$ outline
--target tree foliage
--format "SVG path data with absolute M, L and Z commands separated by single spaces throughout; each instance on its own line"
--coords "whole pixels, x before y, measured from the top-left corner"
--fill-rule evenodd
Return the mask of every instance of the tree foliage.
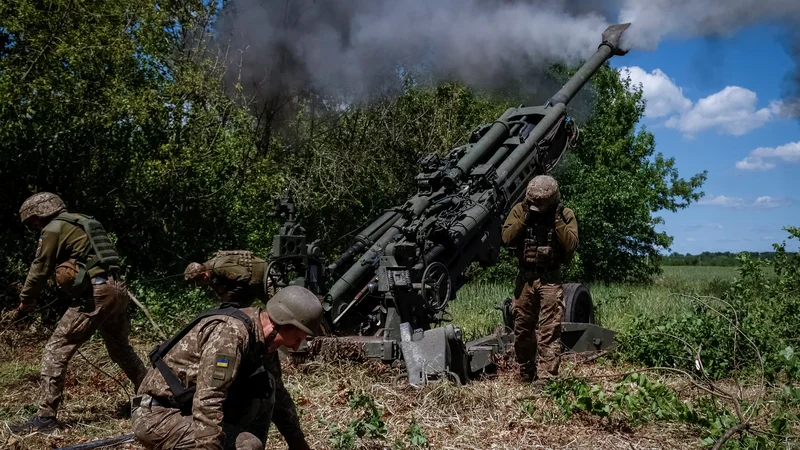
M 24 230 L 16 213 L 22 201 L 36 191 L 47 190 L 60 193 L 71 210 L 96 216 L 118 237 L 118 245 L 132 273 L 179 270 L 188 258 L 200 258 L 216 248 L 232 245 L 265 246 L 269 230 L 262 219 L 262 205 L 269 203 L 276 188 L 273 163 L 257 154 L 253 142 L 253 123 L 247 111 L 225 95 L 220 78 L 224 68 L 218 59 L 209 57 L 208 39 L 215 13 L 215 2 L 134 0 L 112 1 L 57 1 L 13 0 L 0 3 L 0 171 L 5 186 L 0 203 L 2 232 L 0 251 L 9 265 L 3 267 L 4 276 L 19 280 L 32 256 L 32 235 Z
M 646 109 L 640 86 L 632 86 L 629 78 L 621 79 L 618 71 L 606 66 L 593 77 L 592 82 L 595 98 L 593 113 L 581 129 L 581 137 L 556 173 L 565 203 L 574 210 L 579 223 L 580 245 L 571 272 L 573 278 L 610 282 L 615 281 L 644 281 L 657 272 L 660 251 L 669 248 L 673 239 L 664 232 L 658 232 L 655 227 L 664 221 L 655 214 L 662 210 L 675 211 L 685 207 L 702 196 L 700 189 L 706 178 L 706 172 L 694 175 L 687 180 L 680 177 L 673 158 L 665 158 L 661 152 L 655 152 L 655 137 L 643 127 L 636 128 Z

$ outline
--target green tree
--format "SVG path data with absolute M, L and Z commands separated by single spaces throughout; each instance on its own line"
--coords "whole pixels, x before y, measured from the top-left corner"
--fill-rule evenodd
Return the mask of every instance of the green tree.
M 36 191 L 47 190 L 59 193 L 72 210 L 94 215 L 119 238 L 118 245 L 132 274 L 145 275 L 158 271 L 180 270 L 188 258 L 201 258 L 219 247 L 238 246 L 266 247 L 272 225 L 263 221 L 264 208 L 278 188 L 272 161 L 259 155 L 253 142 L 253 121 L 247 110 L 226 96 L 222 82 L 223 62 L 209 56 L 216 54 L 209 40 L 216 12 L 216 2 L 156 0 L 82 1 L 11 0 L 0 3 L 0 176 L 5 184 L 0 202 L 0 251 L 5 261 L 0 274 L 7 281 L 20 280 L 32 256 L 33 235 L 21 226 L 16 212 L 24 199 Z
M 670 248 L 673 239 L 665 233 L 656 231 L 656 226 L 664 220 L 654 214 L 662 210 L 675 211 L 685 207 L 702 196 L 700 189 L 706 178 L 706 172 L 694 175 L 687 180 L 680 177 L 673 158 L 665 158 L 661 152 L 655 152 L 655 137 L 643 127 L 636 128 L 644 113 L 645 103 L 640 86 L 633 86 L 629 78 L 621 78 L 618 71 L 606 65 L 592 79 L 591 86 L 594 96 L 594 104 L 591 116 L 581 128 L 580 138 L 575 147 L 569 151 L 555 174 L 561 185 L 561 191 L 565 204 L 574 210 L 579 223 L 580 245 L 570 272 L 571 277 L 582 280 L 613 281 L 644 281 L 659 270 L 660 251 Z

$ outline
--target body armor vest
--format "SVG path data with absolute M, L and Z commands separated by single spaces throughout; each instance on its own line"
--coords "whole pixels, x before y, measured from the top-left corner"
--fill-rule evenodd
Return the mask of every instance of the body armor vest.
M 87 289 L 89 284 L 88 272 L 95 268 L 100 268 L 108 274 L 117 275 L 120 270 L 120 257 L 113 243 L 100 222 L 90 216 L 73 213 L 64 212 L 52 219 L 69 223 L 82 229 L 87 235 L 89 243 L 85 253 L 79 259 L 74 262 L 76 271 L 74 278 L 69 280 L 65 286 L 68 291 L 79 294 Z
M 172 392 L 172 399 L 165 399 L 175 407 L 181 410 L 183 415 L 190 415 L 194 396 L 196 391 L 196 385 L 184 386 L 181 381 L 163 360 L 169 351 L 204 318 L 221 315 L 235 318 L 243 323 L 248 331 L 248 345 L 245 351 L 237 375 L 230 387 L 223 407 L 228 420 L 228 410 L 242 404 L 249 399 L 267 398 L 274 389 L 274 382 L 271 378 L 269 372 L 264 368 L 263 357 L 266 350 L 263 344 L 257 341 L 253 321 L 235 305 L 229 304 L 223 304 L 219 308 L 206 311 L 197 316 L 193 321 L 167 341 L 155 347 L 149 354 L 149 359 L 153 367 L 159 371 Z
M 533 213 L 529 212 L 526 219 L 525 239 L 523 253 L 523 264 L 526 269 L 537 271 L 546 271 L 555 269 L 560 265 L 561 257 L 561 253 L 555 230 L 555 211 L 547 213 Z
M 239 256 L 238 264 L 247 269 L 252 279 L 253 267 L 253 255 L 252 251 L 242 250 L 232 250 L 222 251 L 222 250 L 215 253 L 212 258 L 222 257 L 229 256 Z

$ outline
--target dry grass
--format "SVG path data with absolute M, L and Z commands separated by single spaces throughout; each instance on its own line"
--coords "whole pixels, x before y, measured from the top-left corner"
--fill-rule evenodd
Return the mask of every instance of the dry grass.
M 656 423 L 636 428 L 585 414 L 577 414 L 568 421 L 562 419 L 556 405 L 537 388 L 514 381 L 513 363 L 499 373 L 461 387 L 445 382 L 432 384 L 421 390 L 393 383 L 395 372 L 387 366 L 376 363 L 354 365 L 311 362 L 298 365 L 285 364 L 284 377 L 302 415 L 302 425 L 313 449 L 329 448 L 330 426 L 337 423 L 341 429 L 359 413 L 348 406 L 347 393 L 351 391 L 369 393 L 383 413 L 388 433 L 385 441 L 359 441 L 359 448 L 391 448 L 396 439 L 402 439 L 413 418 L 427 435 L 431 449 L 532 449 L 536 448 L 573 449 L 617 449 L 696 448 L 700 438 L 698 432 L 687 426 L 665 423 Z M 116 379 L 110 379 L 77 354 L 71 363 L 65 400 L 59 419 L 65 427 L 53 436 L 13 436 L 5 425 L 0 430 L 0 448 L 19 450 L 54 448 L 130 433 L 129 414 L 124 410 L 129 398 L 120 384 L 132 389 L 122 373 L 109 359 L 101 342 L 94 340 L 81 349 L 89 360 Z M 38 393 L 38 375 L 35 370 L 46 335 L 45 330 L 34 330 L 23 334 L 3 335 L 0 341 L 0 374 L 12 374 L 0 382 L 0 420 L 6 424 L 19 423 L 33 413 Z M 563 372 L 565 376 L 587 376 L 600 383 L 617 381 L 613 375 L 629 369 L 599 364 L 580 364 L 565 362 Z M 697 393 L 683 379 L 661 377 L 666 382 L 687 398 Z M 285 445 L 279 433 L 272 429 L 267 449 L 283 449 Z M 145 356 L 152 343 L 135 342 L 139 355 Z M 138 449 L 133 443 L 117 448 Z

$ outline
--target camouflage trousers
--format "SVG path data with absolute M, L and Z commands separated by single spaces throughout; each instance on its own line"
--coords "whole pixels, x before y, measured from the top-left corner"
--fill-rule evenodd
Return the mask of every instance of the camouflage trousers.
M 145 367 L 129 342 L 130 320 L 126 312 L 129 299 L 124 283 L 110 279 L 102 284 L 92 284 L 91 295 L 87 295 L 84 306 L 69 308 L 60 320 L 53 334 L 45 345 L 41 369 L 42 390 L 38 413 L 41 417 L 55 417 L 63 396 L 68 363 L 80 346 L 91 338 L 95 331 L 99 330 L 111 359 L 119 366 L 137 389 L 145 374 Z
M 179 409 L 148 405 L 150 397 L 146 395 L 142 398 L 142 405 L 134 410 L 132 414 L 133 430 L 138 442 L 149 450 L 188 450 L 196 448 L 195 433 L 197 428 L 193 426 L 193 417 L 189 415 L 182 415 Z M 223 421 L 224 442 L 222 444 L 224 450 L 264 450 L 274 407 L 275 396 L 271 395 L 268 399 L 253 399 L 247 404 L 237 405 L 237 419 L 234 424 Z
M 517 362 L 520 364 L 520 376 L 532 379 L 557 376 L 560 363 L 561 345 L 561 323 L 565 309 L 562 285 L 553 278 L 549 279 L 544 277 L 530 279 L 521 273 L 517 280 L 514 294 L 513 309 L 515 338 L 514 345 Z

